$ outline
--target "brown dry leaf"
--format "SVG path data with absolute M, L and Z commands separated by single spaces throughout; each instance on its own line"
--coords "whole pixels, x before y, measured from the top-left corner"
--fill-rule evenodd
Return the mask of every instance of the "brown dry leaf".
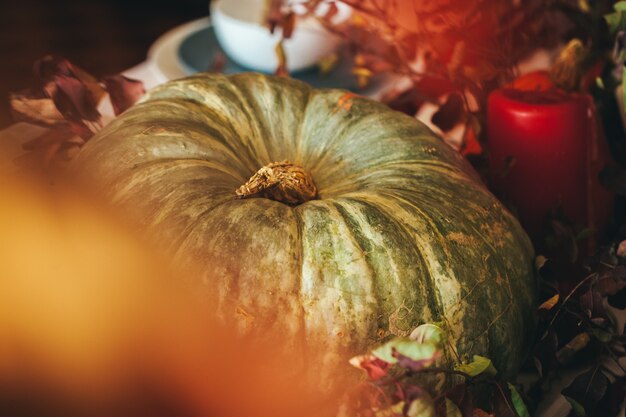
M 266 11 L 265 14 L 265 23 L 268 27 L 271 33 L 273 34 L 277 26 L 279 26 L 283 18 L 282 7 L 282 0 L 265 0 Z
M 52 97 L 57 108 L 64 116 L 67 120 L 79 122 L 85 121 L 96 122 L 100 122 L 101 116 L 97 109 L 99 102 L 92 94 L 88 86 L 79 79 L 72 76 L 62 75 L 57 75 L 52 79 L 58 88 L 55 95 Z
M 567 91 L 579 91 L 583 72 L 583 62 L 589 54 L 582 41 L 578 39 L 572 39 L 561 52 L 557 58 L 550 71 L 550 76 L 556 86 Z
M 59 111 L 51 98 L 33 98 L 18 94 L 11 94 L 9 100 L 11 109 L 16 120 L 32 123 L 39 125 L 50 126 L 65 124 L 66 122 L 63 116 Z
M 80 147 L 84 142 L 81 138 L 76 135 L 69 126 L 59 126 L 48 130 L 38 137 L 23 144 L 22 148 L 28 152 L 18 157 L 14 161 L 18 166 L 34 168 L 47 168 L 59 161 L 59 158 L 66 160 L 66 156 L 72 154 L 63 151 L 71 148 Z
M 334 3 L 329 3 L 327 12 L 325 13 L 323 18 L 328 21 L 330 21 L 336 16 L 338 12 L 338 8 L 336 3 L 332 2 Z
M 318 62 L 318 66 L 321 74 L 324 75 L 329 74 L 337 65 L 339 61 L 339 56 L 336 52 L 327 56 Z
M 357 83 L 358 87 L 362 89 L 368 86 L 372 76 L 373 76 L 373 72 L 369 69 L 364 67 L 356 67 L 351 71 L 357 78 Z
M 295 13 L 291 12 L 289 12 L 284 18 L 284 19 L 281 25 L 282 31 L 282 35 L 283 39 L 287 39 L 291 38 L 292 35 L 295 28 L 296 21 L 296 17 Z
M 566 364 L 569 363 L 576 353 L 580 351 L 586 347 L 590 343 L 591 339 L 589 333 L 584 332 L 579 334 L 573 338 L 562 348 L 556 353 L 558 361 L 562 364 Z
M 558 302 L 560 298 L 559 294 L 557 294 L 552 297 L 544 302 L 539 306 L 539 310 L 551 310 Z
M 77 79 L 81 81 L 89 92 L 92 101 L 97 105 L 100 101 L 106 94 L 105 90 L 95 77 L 88 73 L 82 69 L 70 63 L 71 69 Z
M 114 76 L 107 77 L 103 80 L 110 97 L 110 100 L 116 116 L 120 114 L 133 105 L 144 95 L 146 91 L 143 82 L 128 78 L 122 75 L 116 75 Z
M 433 115 L 430 121 L 444 132 L 448 132 L 464 119 L 466 114 L 464 102 L 460 94 L 454 93 L 448 96 L 444 104 Z
M 100 101 L 106 94 L 104 87 L 99 83 L 98 79 L 72 63 L 68 60 L 51 56 L 47 56 L 35 62 L 34 71 L 38 86 L 33 90 L 34 95 L 41 94 L 39 90 L 54 100 L 57 109 L 67 118 L 77 121 L 82 119 L 92 121 L 99 121 L 99 115 L 96 109 Z
M 278 66 L 275 72 L 275 75 L 285 77 L 289 76 L 286 63 L 286 55 L 284 50 L 283 41 L 278 42 L 275 48 L 275 52 L 278 63 Z
M 481 409 L 480 409 L 477 408 L 473 410 L 473 417 L 494 417 L 494 415 L 487 412 Z
M 223 73 L 227 62 L 227 58 L 225 54 L 221 52 L 217 52 L 213 57 L 212 61 L 209 66 L 208 71 L 210 72 Z
M 413 86 L 409 88 L 405 89 L 392 88 L 382 97 L 381 101 L 393 109 L 414 117 L 425 102 L 424 98 L 419 90 Z
M 623 240 L 618 246 L 616 253 L 618 257 L 626 258 L 626 240 Z
M 538 255 L 535 260 L 535 267 L 538 271 L 539 270 L 544 267 L 547 262 L 548 262 L 548 258 L 542 255 Z

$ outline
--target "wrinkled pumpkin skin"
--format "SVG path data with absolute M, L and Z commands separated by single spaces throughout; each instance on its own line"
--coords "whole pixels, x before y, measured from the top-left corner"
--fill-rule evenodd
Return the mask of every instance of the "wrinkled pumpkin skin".
M 161 85 L 94 137 L 79 155 L 77 163 L 106 185 L 113 201 L 131 207 L 148 229 L 166 242 L 182 262 L 193 261 L 205 272 L 198 280 L 216 299 L 217 315 L 251 331 L 264 320 L 293 340 L 322 340 L 330 353 L 357 354 L 393 335 L 406 336 L 421 323 L 437 322 L 447 331 L 451 348 L 446 357 L 467 360 L 474 354 L 489 356 L 499 370 L 509 375 L 517 370 L 533 326 L 534 286 L 531 243 L 513 216 L 489 193 L 467 162 L 415 119 L 393 111 L 379 103 L 337 90 L 316 90 L 298 81 L 253 74 L 228 76 L 203 74 Z M 265 164 L 287 159 L 311 172 L 321 198 L 293 207 L 263 198 L 237 199 L 234 192 Z

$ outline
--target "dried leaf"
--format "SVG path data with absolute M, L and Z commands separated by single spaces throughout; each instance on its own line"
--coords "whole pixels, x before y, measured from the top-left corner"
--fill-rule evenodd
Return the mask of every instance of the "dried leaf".
M 581 85 L 581 81 L 583 74 L 583 62 L 588 55 L 588 52 L 580 39 L 572 39 L 560 53 L 552 67 L 550 73 L 551 78 L 556 86 L 567 91 L 578 91 Z
M 535 267 L 537 271 L 541 270 L 545 265 L 548 260 L 548 258 L 542 255 L 538 255 L 535 260 Z
M 378 380 L 386 376 L 391 366 L 391 364 L 376 357 L 370 354 L 366 355 L 362 355 L 351 358 L 348 362 L 354 367 L 365 370 L 367 373 L 369 378 L 374 381 Z
M 337 65 L 339 61 L 339 56 L 336 52 L 325 57 L 317 63 L 321 74 L 326 75 L 330 73 Z
M 364 67 L 353 67 L 352 72 L 357 78 L 357 84 L 360 89 L 366 88 L 369 84 L 370 80 L 374 73 L 369 69 Z
M 463 139 L 463 146 L 461 149 L 462 156 L 479 155 L 483 155 L 483 148 L 479 141 L 474 128 L 469 125 L 465 131 Z
M 432 115 L 431 121 L 444 132 L 448 132 L 464 119 L 466 114 L 463 100 L 460 94 L 454 93 L 448 96 L 445 102 L 433 116 Z
M 561 364 L 565 364 L 569 363 L 574 356 L 588 345 L 591 340 L 589 333 L 584 332 L 579 334 L 572 339 L 562 348 L 557 352 L 557 358 Z
M 276 27 L 279 26 L 283 18 L 282 8 L 283 0 L 265 0 L 266 5 L 265 22 L 269 29 L 272 34 L 274 33 Z
M 324 14 L 323 19 L 330 21 L 336 16 L 339 10 L 337 4 L 334 2 L 330 2 L 332 3 L 328 3 L 328 7 L 325 13 Z
M 461 412 L 458 406 L 448 398 L 445 398 L 446 417 L 463 417 Z
M 68 148 L 63 146 L 66 143 L 73 147 L 81 146 L 84 142 L 73 132 L 69 126 L 66 125 L 46 130 L 43 134 L 23 144 L 22 148 L 29 152 L 16 158 L 14 162 L 19 166 L 37 169 L 44 168 L 48 168 L 59 163 L 68 162 L 68 154 L 61 152 Z
M 415 88 L 411 87 L 411 88 L 404 90 L 393 89 L 384 95 L 381 101 L 385 103 L 395 110 L 404 113 L 413 117 L 417 114 L 418 111 L 424 103 L 423 99 Z
M 275 50 L 275 54 L 277 59 L 278 65 L 274 75 L 285 77 L 289 76 L 287 68 L 287 60 L 284 48 L 283 42 L 281 39 L 276 45 Z
M 560 296 L 561 295 L 557 294 L 552 297 L 544 302 L 539 306 L 539 310 L 550 310 L 558 303 Z
M 13 113 L 14 117 L 17 121 L 23 121 L 39 125 L 50 126 L 65 124 L 66 122 L 62 115 L 58 110 L 54 102 L 51 98 L 34 98 L 16 94 L 10 95 L 10 107 Z
M 565 395 L 564 396 L 564 397 L 568 402 L 572 408 L 572 412 L 574 417 L 587 417 L 584 407 L 577 401 Z
M 604 271 L 599 276 L 596 285 L 596 289 L 600 296 L 614 295 L 626 287 L 626 266 L 622 265 L 618 265 L 614 267 Z
M 288 12 L 284 17 L 282 23 L 281 21 L 282 35 L 283 39 L 288 39 L 292 37 L 295 28 L 296 20 L 296 15 L 292 12 Z
M 626 240 L 620 242 L 618 246 L 616 251 L 616 255 L 619 257 L 626 258 Z
M 219 73 L 223 73 L 227 62 L 227 58 L 225 54 L 221 52 L 218 52 L 213 55 L 213 58 L 210 65 L 209 66 L 208 71 L 210 72 Z
M 97 109 L 99 103 L 95 99 L 87 85 L 77 78 L 64 75 L 57 75 L 53 79 L 58 88 L 57 94 L 53 98 L 57 109 L 63 114 L 66 119 L 78 122 L 84 120 L 92 122 L 98 122 L 101 116 Z
M 75 78 L 82 82 L 88 91 L 91 98 L 91 101 L 97 105 L 100 101 L 106 94 L 105 90 L 95 77 L 85 71 L 79 67 L 69 63 L 71 71 Z
M 462 383 L 456 385 L 446 393 L 446 397 L 456 404 L 461 411 L 463 416 L 469 416 L 473 414 L 474 406 L 474 397 L 472 392 L 468 389 L 468 385 L 466 383 Z
M 554 329 L 548 329 L 547 333 L 537 342 L 534 348 L 534 364 L 540 376 L 548 375 L 549 372 L 557 367 L 559 363 L 556 357 L 556 353 L 559 345 L 558 337 Z
M 597 410 L 600 403 L 606 395 L 610 382 L 608 378 L 601 369 L 601 365 L 596 365 L 584 373 L 577 376 L 571 384 L 561 392 L 565 397 L 575 401 L 582 406 L 587 415 L 594 415 Z
M 121 75 L 105 77 L 103 81 L 109 94 L 112 106 L 116 116 L 122 113 L 136 103 L 146 92 L 143 82 L 126 77 Z

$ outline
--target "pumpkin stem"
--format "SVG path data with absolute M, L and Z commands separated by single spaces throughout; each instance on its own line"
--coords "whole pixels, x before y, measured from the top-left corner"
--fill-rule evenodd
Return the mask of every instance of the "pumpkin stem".
M 317 198 L 317 189 L 310 174 L 301 167 L 294 164 L 288 161 L 274 162 L 267 165 L 258 170 L 246 183 L 236 190 L 236 194 L 241 198 L 263 197 L 291 205 L 297 205 Z

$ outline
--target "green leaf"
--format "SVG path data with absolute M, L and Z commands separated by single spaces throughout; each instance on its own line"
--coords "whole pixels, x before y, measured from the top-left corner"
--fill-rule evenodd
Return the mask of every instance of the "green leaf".
M 586 413 L 584 408 L 580 403 L 573 399 L 567 396 L 564 396 L 567 401 L 569 402 L 572 407 L 572 410 L 574 414 L 574 416 L 579 417 L 586 417 Z
M 479 355 L 474 355 L 473 361 L 467 364 L 460 364 L 455 366 L 456 370 L 466 373 L 473 377 L 477 376 L 481 374 L 491 375 L 492 376 L 496 374 L 497 372 L 490 359 Z
M 605 89 L 605 85 L 603 79 L 600 77 L 596 77 L 595 82 L 596 86 L 599 88 L 604 90 Z
M 604 17 L 610 29 L 611 33 L 616 33 L 623 30 L 626 30 L 626 11 L 621 10 L 610 14 L 604 15 Z
M 435 408 L 434 403 L 431 397 L 427 395 L 424 395 L 416 399 L 411 402 L 406 413 L 406 417 L 436 417 Z
M 403 411 L 405 403 L 404 401 L 400 401 L 392 406 L 375 412 L 375 417 L 399 417 L 403 416 Z
M 413 340 L 418 343 L 422 344 L 426 343 L 435 345 L 441 347 L 443 346 L 445 338 L 445 334 L 442 328 L 434 324 L 428 323 L 419 326 L 412 331 L 409 337 L 412 341 Z
M 462 414 L 460 410 L 456 404 L 452 401 L 446 397 L 445 399 L 446 411 L 446 417 L 462 417 Z
M 511 393 L 511 401 L 515 409 L 515 410 L 519 417 L 531 417 L 526 406 L 515 386 L 508 382 L 508 386 Z
M 421 343 L 405 338 L 396 338 L 373 350 L 372 354 L 376 357 L 386 362 L 393 364 L 397 363 L 398 359 L 393 355 L 394 351 L 406 357 L 415 361 L 425 360 L 434 358 L 438 353 L 439 350 L 437 346 L 431 343 Z
M 620 1 L 615 4 L 614 5 L 614 9 L 617 11 L 626 11 L 626 1 Z

